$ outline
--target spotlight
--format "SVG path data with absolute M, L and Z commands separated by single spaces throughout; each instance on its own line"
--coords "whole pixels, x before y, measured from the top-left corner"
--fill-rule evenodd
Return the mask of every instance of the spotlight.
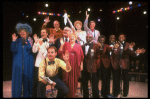
M 48 7 L 48 4 L 45 4 L 45 7 Z
M 143 14 L 146 14 L 148 12 L 144 11 Z
M 36 21 L 36 18 L 33 18 L 33 21 Z
M 132 1 L 130 1 L 129 4 L 130 6 L 132 3 Z
M 90 8 L 88 8 L 88 11 L 90 11 Z
M 117 21 L 118 20 L 121 18 L 117 17 Z

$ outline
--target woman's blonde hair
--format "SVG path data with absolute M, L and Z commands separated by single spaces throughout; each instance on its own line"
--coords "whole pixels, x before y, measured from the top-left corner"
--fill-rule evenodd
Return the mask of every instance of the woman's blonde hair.
M 80 24 L 82 28 L 82 22 L 78 20 L 74 22 L 74 26 L 76 26 L 76 24 Z
M 70 37 L 71 36 L 75 36 L 75 39 L 77 39 L 77 35 L 73 32 L 74 33 L 69 34 L 69 39 Z

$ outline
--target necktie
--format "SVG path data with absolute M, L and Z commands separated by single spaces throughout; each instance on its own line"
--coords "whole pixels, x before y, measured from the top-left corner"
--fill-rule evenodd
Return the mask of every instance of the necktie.
M 47 39 L 43 39 L 43 42 L 47 42 Z
M 48 65 L 53 64 L 56 62 L 54 61 L 50 61 L 49 60 Z
M 87 43 L 85 44 L 86 46 L 89 45 L 90 47 L 91 43 Z
M 65 42 L 69 41 L 67 40 L 69 39 L 65 38 Z

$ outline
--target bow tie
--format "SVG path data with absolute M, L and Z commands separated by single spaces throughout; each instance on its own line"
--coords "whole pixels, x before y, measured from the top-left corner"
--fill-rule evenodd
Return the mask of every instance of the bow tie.
M 47 39 L 43 39 L 43 42 L 47 42 Z
M 89 45 L 90 47 L 91 43 L 87 43 L 85 44 L 86 46 Z
M 53 64 L 56 62 L 54 61 L 50 61 L 49 60 L 48 65 Z

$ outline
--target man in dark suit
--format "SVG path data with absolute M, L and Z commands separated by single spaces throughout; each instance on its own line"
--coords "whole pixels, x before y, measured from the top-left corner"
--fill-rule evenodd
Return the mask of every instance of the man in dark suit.
M 118 76 L 117 80 L 118 78 L 119 80 L 116 81 L 115 86 L 113 84 L 113 89 L 116 89 L 117 94 L 114 94 L 115 97 L 117 97 L 119 93 L 117 92 L 120 92 L 120 82 L 119 82 L 120 80 L 120 73 L 122 76 L 123 82 L 123 97 L 126 97 L 128 95 L 129 87 L 129 78 L 128 71 L 130 64 L 130 58 L 131 56 L 134 57 L 141 53 L 144 53 L 145 52 L 144 48 L 139 49 L 139 47 L 135 52 L 133 48 L 135 45 L 136 44 L 132 42 L 130 43 L 129 43 L 125 41 L 126 37 L 126 35 L 122 33 L 119 36 L 119 42 L 117 47 L 115 46 L 116 51 L 112 56 L 112 67 L 115 69 L 120 69 L 122 71 L 122 75 L 121 72 L 119 72 L 119 75 L 117 73 L 116 77 L 118 75 Z M 115 80 L 114 78 L 113 80 Z
M 99 63 L 100 67 L 99 72 L 101 72 L 102 86 L 101 90 L 101 94 L 103 98 L 107 98 L 107 95 L 111 94 L 110 93 L 110 78 L 111 74 L 110 61 L 110 50 L 111 50 L 109 46 L 107 45 L 109 44 L 104 44 L 105 42 L 106 37 L 104 35 L 100 35 L 102 36 L 99 36 L 98 40 L 99 44 L 99 48 L 97 52 L 98 52 L 98 54 L 100 57 L 99 56 L 100 64 Z
M 92 34 L 87 34 L 86 38 L 87 44 L 86 42 L 83 46 L 82 44 L 82 48 L 84 55 L 83 65 L 82 78 L 83 94 L 83 98 L 89 98 L 88 82 L 89 78 L 91 80 L 92 78 L 92 87 L 91 85 L 92 89 L 92 94 L 93 98 L 99 98 L 98 80 L 97 75 L 97 69 L 99 68 L 97 64 L 98 63 L 97 60 L 98 55 L 96 51 L 97 49 L 97 44 L 95 44 L 92 42 L 93 36 Z

